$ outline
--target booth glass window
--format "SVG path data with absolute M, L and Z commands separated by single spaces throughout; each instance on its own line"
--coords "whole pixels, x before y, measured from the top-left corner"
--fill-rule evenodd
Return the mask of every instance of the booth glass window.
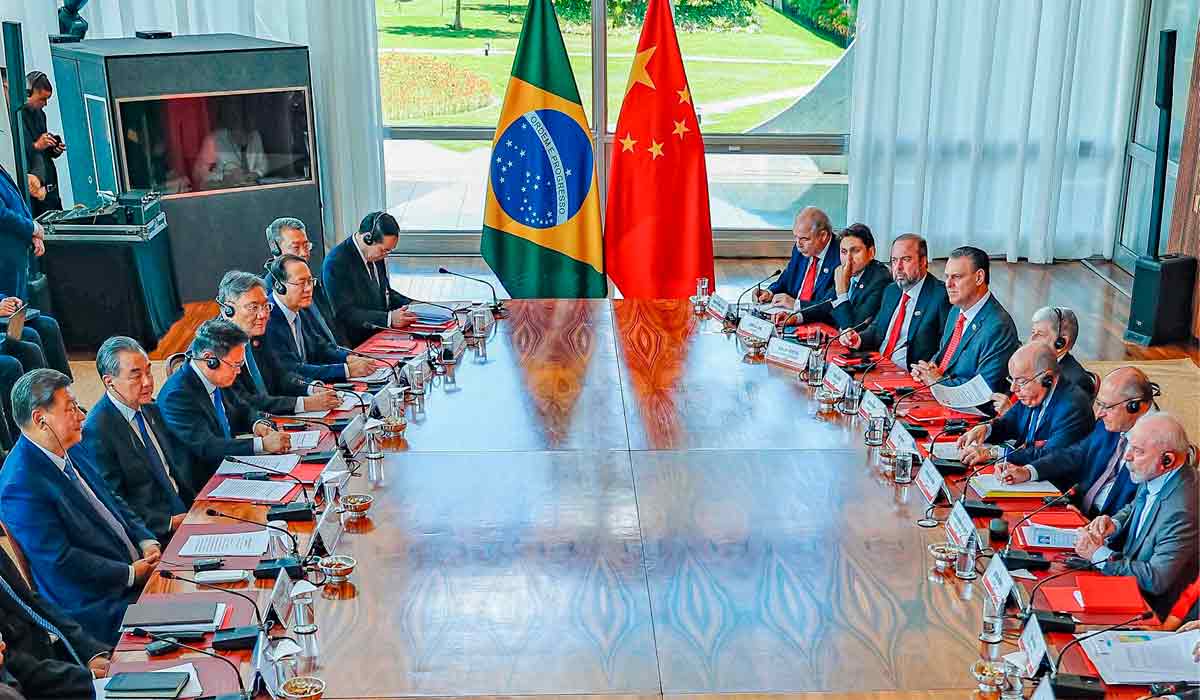
M 180 95 L 118 100 L 124 181 L 128 189 L 153 189 L 168 195 L 177 195 L 312 181 L 312 130 L 306 89 L 287 89 L 265 91 Z

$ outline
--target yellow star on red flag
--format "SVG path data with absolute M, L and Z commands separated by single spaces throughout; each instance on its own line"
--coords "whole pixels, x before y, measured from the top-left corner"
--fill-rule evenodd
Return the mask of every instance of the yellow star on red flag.
M 686 127 L 685 121 L 674 121 L 675 128 L 672 135 L 678 135 L 681 139 L 685 136 L 683 135 L 691 130 Z
M 645 85 L 652 89 L 656 89 L 653 80 L 651 79 L 647 70 L 647 66 L 656 50 L 657 46 L 652 46 L 644 50 L 636 53 L 627 85 L 626 94 L 637 83 Z
M 632 152 L 637 141 L 632 138 L 631 134 L 627 134 L 627 135 L 624 139 L 620 139 L 622 146 L 622 151 L 628 151 Z
M 652 160 L 658 159 L 656 158 L 664 155 L 662 149 L 663 144 L 657 142 L 652 139 L 652 143 L 648 150 L 652 155 Z

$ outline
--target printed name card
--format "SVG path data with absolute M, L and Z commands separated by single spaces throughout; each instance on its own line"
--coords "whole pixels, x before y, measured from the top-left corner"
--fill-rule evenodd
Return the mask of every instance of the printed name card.
M 785 340 L 779 337 L 772 337 L 768 342 L 766 353 L 766 360 L 797 369 L 806 368 L 811 349 L 805 346 Z
M 742 318 L 738 328 L 738 332 L 763 341 L 768 341 L 773 335 L 775 328 L 774 324 L 767 320 L 758 318 L 750 314 L 746 314 Z
M 862 402 L 860 406 L 860 411 L 869 418 L 883 417 L 887 417 L 887 408 L 879 398 L 872 392 L 864 388 Z
M 965 547 L 969 540 L 977 534 L 973 522 L 961 502 L 956 502 L 945 524 L 945 528 L 948 540 L 957 547 Z
M 717 294 L 712 294 L 709 299 L 707 307 L 707 312 L 716 318 L 720 319 L 724 319 L 728 314 L 730 306 L 729 302 Z
M 322 514 L 315 528 L 328 554 L 333 554 L 343 532 L 343 525 L 339 509 L 334 507 L 327 507 Z
M 1040 628 L 1040 624 L 1036 615 L 1031 614 L 1018 640 L 1018 646 L 1025 656 L 1025 662 L 1024 675 L 1031 678 L 1036 676 L 1042 661 L 1047 652 L 1044 636 Z M 1054 698 L 1053 693 L 1043 697 Z M 1049 686 L 1048 682 L 1044 680 L 1043 684 Z M 1034 699 L 1039 696 L 1035 692 Z M 1050 674 L 1046 674 L 1048 679 Z
M 924 496 L 929 505 L 934 505 L 940 493 L 945 487 L 944 480 L 930 459 L 926 457 L 916 476 L 915 481 L 918 488 Z
M 997 555 L 992 557 L 982 579 L 982 584 L 993 610 L 997 615 L 1001 615 L 1005 608 L 1005 604 L 1014 584 L 1013 580 L 1001 557 Z
M 913 438 L 898 420 L 893 423 L 888 437 L 888 441 L 893 448 L 898 452 L 906 452 L 914 454 L 919 454 L 916 442 Z
M 826 369 L 825 379 L 829 386 L 839 394 L 844 393 L 851 380 L 850 375 L 841 367 L 834 363 L 829 362 Z

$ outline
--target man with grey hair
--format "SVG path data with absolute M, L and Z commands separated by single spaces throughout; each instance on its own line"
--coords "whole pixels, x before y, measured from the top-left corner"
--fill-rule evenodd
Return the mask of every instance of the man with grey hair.
M 286 254 L 296 255 L 312 265 L 310 258 L 313 246 L 308 237 L 304 223 L 299 219 L 292 217 L 281 217 L 276 219 L 268 226 L 266 232 L 268 245 L 273 261 Z M 344 345 L 348 343 L 339 334 L 339 326 L 336 322 L 333 306 L 320 275 L 314 275 L 313 303 L 310 308 L 316 322 L 309 332 L 320 333 L 324 340 L 333 345 Z
M 86 449 L 80 449 L 83 415 L 70 387 L 70 379 L 55 370 L 39 369 L 25 374 L 13 388 L 14 413 L 22 434 L 0 470 L 0 518 L 27 558 L 37 589 L 74 619 L 93 637 L 114 644 L 125 609 L 140 594 L 140 585 L 151 574 L 162 552 L 153 534 L 120 498 L 111 493 Z
M 1098 388 L 1097 378 L 1085 369 L 1071 353 L 1079 335 L 1079 323 L 1075 312 L 1068 307 L 1048 306 L 1039 309 L 1032 315 L 1029 341 L 1043 343 L 1052 348 L 1057 357 L 1061 375 L 1066 380 L 1077 386 L 1090 397 L 1094 397 Z
M 114 336 L 106 340 L 99 348 L 96 359 L 97 372 L 107 391 L 90 411 L 83 425 L 82 444 L 96 460 L 97 466 L 110 489 L 124 500 L 162 543 L 182 524 L 193 494 L 180 467 L 186 463 L 153 400 L 155 381 L 150 362 L 144 350 L 136 340 L 123 336 Z
M 331 410 L 341 404 L 336 392 L 317 382 L 311 384 L 295 373 L 284 372 L 278 365 L 278 360 L 273 353 L 265 352 L 261 344 L 271 315 L 266 286 L 261 278 L 247 272 L 234 270 L 226 273 L 220 282 L 217 299 L 223 317 L 233 322 L 249 336 L 250 340 L 246 348 L 245 371 L 240 373 L 230 389 L 245 403 L 260 411 L 273 414 L 287 414 Z M 264 375 L 274 377 L 282 394 L 273 396 L 268 389 Z
M 1189 459 L 1195 454 L 1182 425 L 1174 416 L 1160 412 L 1142 416 L 1129 432 L 1125 458 L 1132 481 L 1138 485 L 1134 500 L 1112 516 L 1101 515 L 1077 531 L 1075 549 L 1079 555 L 1089 559 L 1106 575 L 1135 577 L 1144 597 L 1158 616 L 1165 619 L 1171 606 L 1185 587 L 1194 580 L 1200 558 L 1200 534 L 1196 471 Z
M 976 426 L 960 437 L 958 444 L 960 459 L 968 466 L 1006 458 L 1010 464 L 1026 464 L 1055 449 L 1068 446 L 1085 437 L 1092 428 L 1091 401 L 1081 390 L 1061 379 L 1054 353 L 1049 347 L 1039 343 L 1030 343 L 1019 348 L 1008 361 L 1008 383 L 1018 402 L 997 421 Z
M 765 290 L 758 290 L 755 296 L 757 302 L 785 308 L 794 315 L 798 323 L 806 323 L 832 320 L 833 301 L 836 295 L 833 272 L 837 264 L 837 248 L 832 225 L 827 214 L 818 208 L 809 206 L 803 209 L 796 215 L 793 227 L 795 245 L 789 262 L 780 277 Z

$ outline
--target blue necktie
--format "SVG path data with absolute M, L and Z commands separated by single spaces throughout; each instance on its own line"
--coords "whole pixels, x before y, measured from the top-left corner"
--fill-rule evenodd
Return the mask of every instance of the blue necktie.
M 212 395 L 214 406 L 221 429 L 225 438 L 230 439 L 232 435 L 225 408 L 223 404 L 222 396 L 220 388 L 215 388 Z
M 186 508 L 171 484 L 166 467 L 161 460 L 157 450 L 151 440 L 142 412 L 138 410 L 134 415 L 135 421 L 139 430 L 148 462 L 156 479 L 168 494 L 172 513 L 180 513 L 185 512 Z
M 246 368 L 249 372 L 254 384 L 257 393 L 262 394 L 268 393 L 265 386 L 265 383 L 257 366 L 255 358 L 251 348 L 247 345 L 247 350 L 245 354 L 245 364 Z
M 139 552 L 126 532 L 122 523 L 108 506 L 101 501 L 96 493 L 77 471 L 68 457 L 65 461 L 63 472 L 69 482 L 73 483 L 82 495 L 89 503 L 98 515 L 110 528 L 121 543 L 126 547 L 132 562 L 140 558 Z
M 16 592 L 4 578 L 0 575 L 0 588 L 22 609 L 26 612 L 36 625 L 49 634 L 60 640 L 78 666 L 86 666 L 80 658 L 68 640 L 56 627 L 31 608 Z

